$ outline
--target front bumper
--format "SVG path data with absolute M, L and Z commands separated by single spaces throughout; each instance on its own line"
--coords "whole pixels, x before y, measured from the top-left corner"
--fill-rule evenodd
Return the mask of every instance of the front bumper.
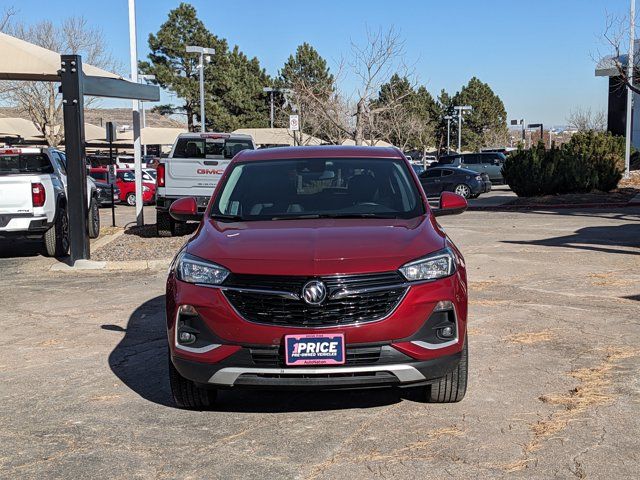
M 382 355 L 378 361 L 363 365 L 350 363 L 347 359 L 347 365 L 336 367 L 267 367 L 256 364 L 250 348 L 242 348 L 218 363 L 208 364 L 188 360 L 174 355 L 171 360 L 180 374 L 202 386 L 213 388 L 228 388 L 232 387 L 286 389 L 343 389 L 389 387 L 395 386 L 404 387 L 426 385 L 445 375 L 457 367 L 461 357 L 461 352 L 425 361 L 417 361 L 398 351 L 390 345 L 381 346 Z

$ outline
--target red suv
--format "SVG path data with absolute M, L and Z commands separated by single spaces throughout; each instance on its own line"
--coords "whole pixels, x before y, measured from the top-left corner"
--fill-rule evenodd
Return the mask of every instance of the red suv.
M 120 192 L 120 201 L 128 204 L 134 206 L 136 202 L 135 195 L 135 172 L 131 169 L 120 169 L 116 171 L 116 184 Z M 143 204 L 152 204 L 155 200 L 156 187 L 155 183 L 143 181 Z M 108 172 L 107 168 L 101 167 L 90 168 L 89 175 L 95 180 L 108 182 Z
M 212 405 L 217 389 L 235 387 L 304 388 L 422 387 L 426 402 L 457 402 L 465 396 L 467 380 L 467 288 L 464 258 L 433 217 L 442 214 L 462 213 L 467 207 L 465 199 L 451 192 L 442 193 L 439 210 L 432 210 L 413 170 L 399 149 L 371 147 L 303 147 L 242 151 L 232 160 L 215 190 L 197 232 L 174 258 L 167 281 L 166 306 L 171 390 L 177 406 L 201 409 Z M 188 197 L 174 202 L 169 212 L 178 221 L 199 219 L 196 199 Z

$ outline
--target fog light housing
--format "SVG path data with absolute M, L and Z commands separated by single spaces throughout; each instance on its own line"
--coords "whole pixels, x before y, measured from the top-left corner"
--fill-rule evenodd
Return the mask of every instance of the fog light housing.
M 178 336 L 178 340 L 180 344 L 185 345 L 194 344 L 197 339 L 196 335 L 194 333 L 183 330 L 180 330 Z
M 446 338 L 450 338 L 454 336 L 455 332 L 454 328 L 451 326 L 447 326 L 445 327 L 440 329 L 438 333 L 441 337 Z

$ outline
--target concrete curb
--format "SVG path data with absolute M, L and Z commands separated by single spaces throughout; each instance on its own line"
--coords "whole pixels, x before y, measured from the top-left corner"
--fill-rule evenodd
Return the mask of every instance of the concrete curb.
M 63 263 L 58 263 L 51 266 L 49 271 L 64 272 L 93 271 L 127 271 L 144 270 L 148 269 L 157 270 L 167 269 L 173 258 L 167 258 L 165 259 L 143 260 L 121 261 L 103 261 L 81 260 L 76 261 L 75 265 L 71 266 Z
M 123 230 L 118 231 L 114 234 L 108 235 L 95 241 L 91 248 L 95 250 L 99 249 L 110 243 L 125 233 L 125 229 L 121 229 Z
M 622 208 L 640 206 L 640 202 L 631 201 L 626 203 L 611 203 L 607 204 L 599 203 L 569 204 L 547 204 L 525 205 L 508 205 L 486 206 L 469 206 L 467 210 L 472 211 L 506 211 L 529 210 L 544 210 L 567 209 L 571 209 L 586 208 L 590 209 L 609 208 Z

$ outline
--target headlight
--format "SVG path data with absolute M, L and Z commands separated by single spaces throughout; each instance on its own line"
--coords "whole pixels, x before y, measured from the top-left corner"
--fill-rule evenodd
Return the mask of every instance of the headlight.
M 474 178 L 479 181 L 482 180 L 482 176 L 478 175 Z
M 455 271 L 455 259 L 453 253 L 447 248 L 420 259 L 407 263 L 399 269 L 403 276 L 409 281 L 433 280 L 446 277 L 452 275 Z
M 207 261 L 183 252 L 176 258 L 175 272 L 178 279 L 185 282 L 192 283 L 214 285 L 219 285 L 226 279 L 230 272 L 222 266 Z

